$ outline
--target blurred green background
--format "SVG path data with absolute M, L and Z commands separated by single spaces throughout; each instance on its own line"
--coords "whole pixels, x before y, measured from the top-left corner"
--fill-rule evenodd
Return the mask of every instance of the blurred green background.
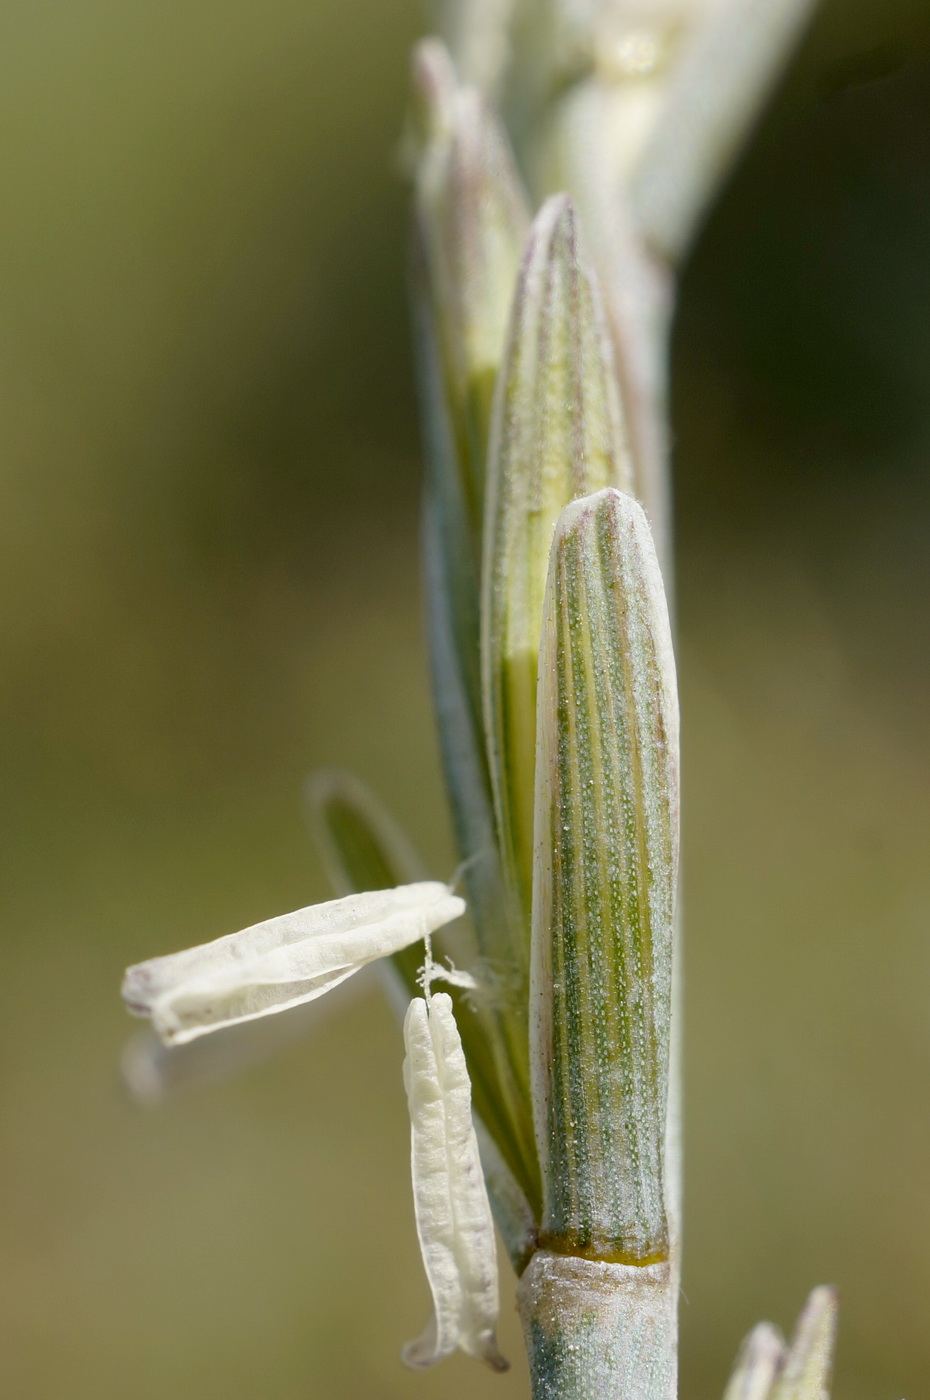
M 429 1310 L 412 1225 L 399 1031 L 376 994 L 363 995 L 272 1062 L 146 1113 L 125 1102 L 116 1069 L 130 1024 L 117 999 L 122 966 L 326 895 L 301 819 L 300 781 L 318 763 L 346 763 L 389 799 L 442 875 L 451 869 L 421 639 L 417 541 L 418 447 L 403 286 L 405 191 L 394 167 L 410 44 L 424 23 L 416 0 L 193 0 L 8 0 L 0 17 L 0 644 L 0 862 L 0 1392 L 6 1400 L 278 1400 L 527 1394 L 508 1282 L 503 1335 L 515 1368 L 501 1380 L 458 1357 L 425 1377 L 404 1372 L 396 1354 Z M 676 334 L 674 399 L 684 735 L 687 944 L 687 1256 L 683 1310 L 683 1397 L 716 1400 L 741 1335 L 761 1316 L 788 1327 L 813 1283 L 836 1282 L 843 1302 L 836 1395 L 844 1400 L 915 1400 L 930 1389 L 930 480 L 930 7 L 915 0 L 833 0 L 825 5 L 687 267 Z

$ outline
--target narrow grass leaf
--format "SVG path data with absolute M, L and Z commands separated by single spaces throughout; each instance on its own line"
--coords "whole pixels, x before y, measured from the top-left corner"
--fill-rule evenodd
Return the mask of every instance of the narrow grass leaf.
M 771 1400 L 829 1400 L 832 1360 L 837 1323 L 838 1301 L 835 1289 L 822 1285 L 812 1291 L 801 1314 L 781 1371 L 771 1393 Z
M 538 1225 L 523 1190 L 504 1158 L 495 1140 L 488 1131 L 479 1112 L 474 1115 L 482 1167 L 487 1185 L 494 1219 L 517 1275 L 521 1275 L 535 1250 L 538 1233 Z
M 499 860 L 481 709 L 479 638 L 479 573 L 485 468 L 493 386 L 503 350 L 512 295 L 529 219 L 527 205 L 504 132 L 478 92 L 459 86 L 443 46 L 433 39 L 419 46 L 414 58 L 414 86 L 422 146 L 416 167 L 416 197 L 411 267 L 415 338 L 428 470 L 424 519 L 424 543 L 430 658 L 442 756 L 460 859 L 468 864 L 464 878 L 486 990 L 481 1015 L 496 1066 L 507 1141 L 495 1132 L 502 1151 L 528 1191 L 534 1192 L 535 1171 L 532 1126 L 529 1115 L 525 968 L 516 955 L 521 942 L 510 926 Z
M 421 145 L 415 173 L 415 211 L 411 263 L 415 340 L 428 472 L 424 532 L 430 657 L 443 764 L 451 801 L 460 859 L 469 862 L 466 883 L 481 956 L 493 970 L 515 1029 L 515 1077 L 526 1090 L 525 982 L 516 968 L 497 855 L 492 793 L 484 743 L 479 656 L 479 585 L 485 472 L 493 388 L 504 349 L 514 287 L 530 220 L 527 202 L 504 131 L 477 90 L 460 86 L 442 43 L 427 39 L 414 50 L 413 83 Z
M 764 1322 L 757 1325 L 745 1339 L 724 1393 L 724 1400 L 769 1400 L 776 1379 L 785 1359 L 787 1348 L 781 1335 L 770 1323 Z
M 339 897 L 424 881 L 427 877 L 425 862 L 395 818 L 369 788 L 351 773 L 337 769 L 322 769 L 312 773 L 305 786 L 306 809 L 312 837 L 333 892 Z M 417 976 L 422 960 L 421 950 L 414 944 L 393 954 L 388 963 L 396 976 L 391 992 L 401 1016 L 417 987 Z
M 479 636 L 479 575 L 486 461 L 493 388 L 504 347 L 512 295 L 530 216 L 504 131 L 477 91 L 459 86 L 445 49 L 430 39 L 416 49 L 413 70 L 421 144 L 415 177 L 416 194 L 411 263 L 415 341 L 427 464 L 424 545 L 430 659 L 443 766 L 451 802 L 455 832 L 482 971 L 483 992 L 461 1016 L 472 1061 L 468 1016 L 477 1016 L 496 1071 L 498 1120 L 485 1122 L 522 1189 L 538 1204 L 539 1191 L 529 1110 L 525 966 L 516 954 L 521 942 L 510 922 L 499 857 L 481 708 Z

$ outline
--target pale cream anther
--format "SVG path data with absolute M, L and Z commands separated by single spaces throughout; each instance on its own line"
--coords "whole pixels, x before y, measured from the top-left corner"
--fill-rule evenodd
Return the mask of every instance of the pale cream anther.
M 465 902 L 440 882 L 422 882 L 348 897 L 300 909 L 194 948 L 129 967 L 121 991 L 130 1012 L 150 1018 L 154 1029 L 166 1044 L 181 1044 L 222 1027 L 282 1011 L 319 997 L 372 961 L 392 955 L 464 914 Z
M 401 1356 L 413 1368 L 429 1367 L 458 1349 L 487 1362 L 493 1369 L 504 1370 L 508 1364 L 499 1352 L 496 1337 L 499 1297 L 494 1227 L 471 1114 L 471 1085 L 449 994 L 438 993 L 427 999 L 413 998 L 404 1023 L 405 1052 L 404 1075 L 411 1120 L 411 1159 L 416 1223 L 425 1268 L 433 1298 L 434 1313 L 420 1337 L 406 1345 Z

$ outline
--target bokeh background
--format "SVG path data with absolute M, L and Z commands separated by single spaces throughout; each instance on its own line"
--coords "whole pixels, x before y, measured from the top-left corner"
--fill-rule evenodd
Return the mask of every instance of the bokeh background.
M 416 0 L 7 0 L 0 16 L 0 1271 L 0 1393 L 11 1400 L 334 1400 L 527 1395 L 509 1282 L 503 1336 L 516 1365 L 502 1380 L 458 1357 L 426 1377 L 404 1372 L 396 1355 L 429 1309 L 411 1222 L 399 1031 L 374 990 L 360 995 L 273 1061 L 145 1112 L 125 1100 L 116 1067 L 130 1025 L 117 998 L 122 966 L 326 895 L 299 804 L 302 777 L 321 762 L 347 764 L 387 797 L 442 875 L 452 867 L 429 707 L 418 584 L 418 446 L 402 274 L 406 193 L 395 166 L 409 47 L 424 22 Z M 740 1336 L 761 1316 L 789 1328 L 811 1284 L 835 1281 L 844 1300 L 835 1393 L 840 1400 L 919 1400 L 930 1381 L 930 13 L 919 0 L 827 0 L 684 273 L 674 357 L 687 906 L 687 1240 L 682 1363 L 685 1400 L 717 1400 Z

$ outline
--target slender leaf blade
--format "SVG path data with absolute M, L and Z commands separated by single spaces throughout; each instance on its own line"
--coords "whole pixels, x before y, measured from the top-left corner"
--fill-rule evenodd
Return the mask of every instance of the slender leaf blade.
M 781 1335 L 770 1323 L 763 1322 L 758 1324 L 746 1338 L 739 1353 L 724 1394 L 724 1400 L 769 1400 L 772 1391 L 788 1350 Z
M 820 1286 L 812 1291 L 801 1314 L 781 1371 L 771 1394 L 771 1400 L 829 1400 L 831 1369 L 837 1322 L 838 1300 L 835 1288 Z

